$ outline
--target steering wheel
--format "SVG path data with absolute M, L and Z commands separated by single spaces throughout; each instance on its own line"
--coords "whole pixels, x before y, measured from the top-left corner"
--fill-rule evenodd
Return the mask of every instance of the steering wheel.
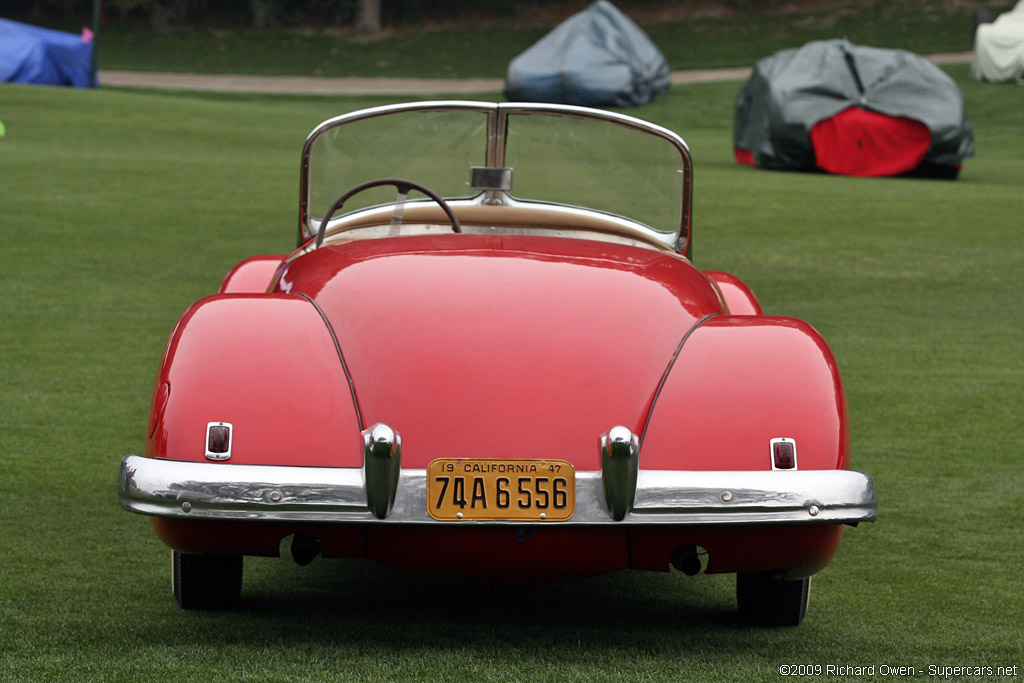
M 452 228 L 455 233 L 462 233 L 461 226 L 455 214 L 447 202 L 434 192 L 422 185 L 412 181 L 393 178 L 384 178 L 365 182 L 355 186 L 343 193 L 331 206 L 320 223 L 316 241 L 316 247 L 320 247 L 323 241 L 327 226 L 334 213 L 341 209 L 345 202 L 356 194 L 371 188 L 388 185 L 394 186 L 400 194 L 407 194 L 410 189 L 414 189 L 425 195 L 435 202 L 445 213 L 449 219 Z

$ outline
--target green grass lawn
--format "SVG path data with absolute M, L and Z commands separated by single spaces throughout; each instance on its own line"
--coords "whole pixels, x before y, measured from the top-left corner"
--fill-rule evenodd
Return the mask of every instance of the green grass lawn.
M 1024 88 L 974 83 L 956 66 L 976 133 L 978 153 L 955 182 L 852 178 L 759 171 L 731 160 L 731 112 L 738 82 L 679 87 L 636 114 L 681 132 L 695 156 L 695 257 L 699 267 L 732 271 L 752 284 L 768 313 L 804 317 L 828 338 L 841 364 L 850 405 L 854 465 L 877 479 L 879 522 L 849 530 L 834 564 L 816 577 L 808 619 L 796 630 L 743 628 L 735 619 L 732 576 L 624 573 L 574 583 L 507 588 L 424 579 L 363 562 L 319 561 L 304 569 L 277 559 L 247 559 L 241 609 L 212 614 L 180 612 L 169 592 L 169 552 L 154 537 L 146 519 L 120 510 L 115 495 L 120 456 L 142 449 L 151 386 L 167 334 L 188 303 L 214 290 L 230 265 L 253 253 L 288 251 L 294 244 L 299 153 L 306 133 L 325 117 L 385 100 L 208 95 L 0 85 L 0 189 L 0 287 L 0 680 L 491 680 L 717 680 L 778 681 L 780 665 L 1013 666 L 1024 667 L 1024 601 L 1020 587 L 1024 547 L 1020 513 L 1024 310 L 1021 294 L 1024 166 Z

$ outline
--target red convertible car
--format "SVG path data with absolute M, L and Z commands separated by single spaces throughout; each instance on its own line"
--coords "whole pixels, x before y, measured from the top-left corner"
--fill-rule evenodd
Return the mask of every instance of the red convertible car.
M 240 598 L 243 556 L 277 556 L 286 542 L 300 565 L 316 558 L 366 558 L 413 571 L 520 580 L 562 579 L 629 569 L 736 574 L 739 612 L 755 623 L 797 625 L 805 615 L 810 576 L 828 565 L 846 527 L 876 517 L 873 481 L 850 468 L 847 412 L 837 362 L 818 332 L 798 319 L 764 315 L 750 288 L 731 274 L 697 269 L 691 262 L 692 162 L 686 143 L 670 130 L 624 115 L 573 106 L 444 101 L 378 107 L 331 118 L 312 131 L 303 149 L 297 251 L 242 260 L 226 277 L 218 293 L 192 304 L 173 329 L 155 384 L 144 455 L 123 458 L 118 492 L 123 507 L 151 517 L 156 533 L 173 551 L 173 593 L 183 609 L 225 608 Z

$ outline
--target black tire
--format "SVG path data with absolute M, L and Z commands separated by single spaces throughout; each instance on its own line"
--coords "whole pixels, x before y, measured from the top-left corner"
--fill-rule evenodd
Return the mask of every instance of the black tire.
M 187 610 L 211 610 L 224 609 L 234 605 L 240 597 L 243 571 L 242 555 L 195 555 L 172 551 L 172 587 L 175 598 L 181 608 Z
M 774 572 L 737 573 L 736 591 L 739 613 L 745 621 L 764 626 L 798 626 L 805 617 L 809 598 L 810 584 L 810 577 L 794 580 L 783 580 Z

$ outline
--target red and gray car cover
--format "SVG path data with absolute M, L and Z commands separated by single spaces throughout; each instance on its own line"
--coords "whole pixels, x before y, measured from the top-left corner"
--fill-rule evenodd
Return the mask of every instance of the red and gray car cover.
M 734 148 L 736 161 L 769 169 L 817 171 L 856 176 L 883 176 L 910 175 L 955 178 L 964 160 L 974 155 L 973 133 L 966 114 L 963 97 L 956 83 L 929 59 L 906 51 L 857 46 L 843 39 L 811 42 L 799 48 L 784 50 L 759 61 L 737 97 L 734 125 Z

